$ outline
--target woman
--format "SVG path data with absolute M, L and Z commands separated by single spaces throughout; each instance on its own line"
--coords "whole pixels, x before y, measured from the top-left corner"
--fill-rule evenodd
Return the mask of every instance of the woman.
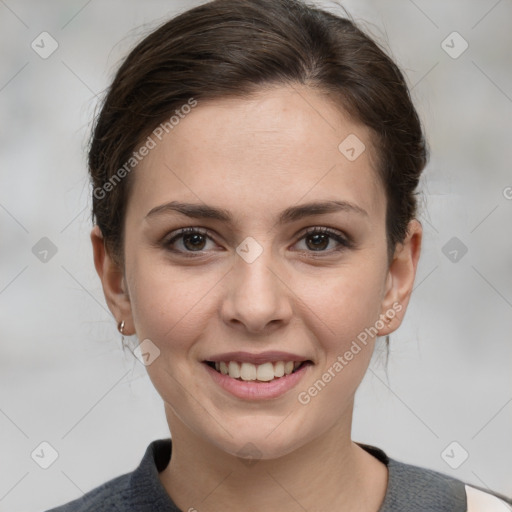
M 145 38 L 129 55 L 117 73 L 96 122 L 89 154 L 95 225 L 91 233 L 95 264 L 109 307 L 123 336 L 136 334 L 141 343 L 136 351 L 164 403 L 172 439 L 153 441 L 137 470 L 112 480 L 54 511 L 103 511 L 323 510 L 381 512 L 406 510 L 457 511 L 507 511 L 509 500 L 439 473 L 390 459 L 381 449 L 350 440 L 355 393 L 366 372 L 377 337 L 387 336 L 400 326 L 409 302 L 421 248 L 422 228 L 416 217 L 415 191 L 427 158 L 422 128 L 401 72 L 373 41 L 351 22 L 295 0 L 218 0 L 182 13 Z

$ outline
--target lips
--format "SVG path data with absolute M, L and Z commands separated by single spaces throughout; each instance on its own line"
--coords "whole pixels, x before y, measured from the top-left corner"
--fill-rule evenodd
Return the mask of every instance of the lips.
M 282 396 L 286 396 L 292 389 L 296 388 L 299 384 L 309 373 L 313 364 L 309 359 L 302 362 L 298 368 L 288 375 L 284 375 L 281 377 L 274 377 L 269 381 L 255 380 L 245 381 L 240 378 L 234 378 L 229 376 L 229 374 L 222 374 L 220 370 L 220 362 L 218 362 L 219 366 L 219 372 L 215 368 L 215 362 L 211 362 L 203 361 L 202 365 L 210 377 L 211 381 L 226 393 L 239 399 L 253 401 L 261 401 L 277 399 Z M 270 363 L 275 366 L 276 362 L 267 361 L 260 366 Z

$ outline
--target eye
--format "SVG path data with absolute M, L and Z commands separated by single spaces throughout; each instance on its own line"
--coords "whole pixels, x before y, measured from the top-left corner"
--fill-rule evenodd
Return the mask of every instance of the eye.
M 180 228 L 180 230 L 171 234 L 169 238 L 165 239 L 162 243 L 165 249 L 189 257 L 201 256 L 208 251 L 208 241 L 214 242 L 208 231 L 197 227 Z M 304 252 L 329 254 L 352 247 L 352 241 L 344 236 L 338 231 L 324 227 L 315 227 L 308 230 L 298 241 L 305 241 L 306 249 L 298 249 Z M 325 250 L 332 246 L 330 250 Z
M 169 251 L 181 253 L 187 256 L 196 256 L 192 253 L 199 253 L 198 256 L 206 249 L 207 241 L 214 241 L 208 234 L 208 231 L 201 228 L 190 227 L 181 229 L 173 234 L 162 242 L 164 247 Z
M 351 241 L 340 233 L 329 228 L 323 227 L 315 227 L 310 229 L 302 236 L 301 241 L 304 240 L 306 247 L 305 251 L 310 252 L 330 253 L 352 247 Z M 330 246 L 332 241 L 336 242 L 331 250 L 325 250 Z

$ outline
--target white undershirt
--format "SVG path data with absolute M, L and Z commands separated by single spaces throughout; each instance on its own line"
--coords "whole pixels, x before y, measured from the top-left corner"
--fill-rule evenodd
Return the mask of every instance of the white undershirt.
M 500 499 L 490 494 L 467 485 L 465 487 L 467 498 L 467 512 L 512 512 L 512 507 L 510 506 Z

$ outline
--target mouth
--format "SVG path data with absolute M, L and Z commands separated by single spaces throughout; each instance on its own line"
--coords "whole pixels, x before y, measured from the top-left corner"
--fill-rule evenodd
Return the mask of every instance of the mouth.
M 209 366 L 214 370 L 223 375 L 235 380 L 248 382 L 250 381 L 266 383 L 276 381 L 294 373 L 306 366 L 313 364 L 311 360 L 295 361 L 269 361 L 258 364 L 254 364 L 249 362 L 228 360 L 230 361 L 203 361 L 203 363 Z

